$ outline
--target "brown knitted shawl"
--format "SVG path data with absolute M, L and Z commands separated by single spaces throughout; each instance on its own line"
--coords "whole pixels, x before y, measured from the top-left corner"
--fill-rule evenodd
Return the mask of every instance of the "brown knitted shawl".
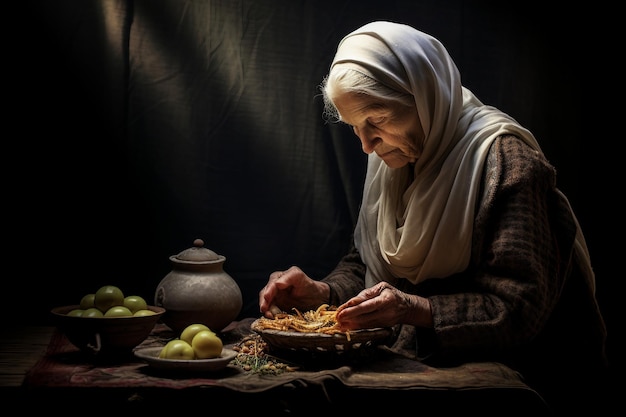
M 399 287 L 404 291 L 429 298 L 434 321 L 434 329 L 417 329 L 412 326 L 399 326 L 395 349 L 409 356 L 442 364 L 472 360 L 499 360 L 521 371 L 528 379 L 542 386 L 571 381 L 574 362 L 577 376 L 606 366 L 605 347 L 606 330 L 595 296 L 595 278 L 580 270 L 573 248 L 577 225 L 568 203 L 556 187 L 556 171 L 547 160 L 514 136 L 498 137 L 491 148 L 484 172 L 482 199 L 478 205 L 475 221 L 471 265 L 465 272 L 443 279 L 431 279 L 415 286 L 407 282 Z M 365 267 L 354 248 L 324 280 L 331 286 L 331 304 L 338 305 L 363 289 Z

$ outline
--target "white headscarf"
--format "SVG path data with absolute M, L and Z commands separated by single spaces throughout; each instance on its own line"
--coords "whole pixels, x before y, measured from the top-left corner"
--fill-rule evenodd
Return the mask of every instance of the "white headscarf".
M 467 269 L 470 257 L 474 217 L 484 164 L 490 146 L 497 135 L 515 134 L 540 153 L 540 148 L 532 134 L 509 116 L 492 107 L 483 105 L 469 90 L 462 86 L 459 71 L 443 45 L 436 39 L 407 25 L 381 21 L 368 24 L 347 35 L 340 43 L 331 68 L 338 65 L 351 67 L 397 91 L 409 93 L 414 97 L 418 116 L 425 135 L 423 152 L 415 164 L 411 182 L 410 165 L 397 169 L 389 168 L 374 152 L 369 156 L 362 203 L 355 232 L 355 243 L 367 268 L 366 285 L 370 286 L 380 281 L 395 282 L 397 278 L 404 278 L 415 284 L 430 278 L 442 278 Z

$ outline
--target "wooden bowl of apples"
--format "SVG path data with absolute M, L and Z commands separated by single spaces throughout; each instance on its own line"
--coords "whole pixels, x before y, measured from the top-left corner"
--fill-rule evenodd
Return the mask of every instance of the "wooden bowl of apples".
M 154 306 L 147 306 L 147 310 L 153 313 L 136 316 L 88 317 L 71 315 L 72 311 L 79 309 L 79 305 L 68 305 L 54 308 L 51 310 L 56 326 L 74 346 L 91 355 L 106 356 L 132 353 L 133 349 L 144 341 L 150 334 L 161 317 L 165 312 L 165 308 Z

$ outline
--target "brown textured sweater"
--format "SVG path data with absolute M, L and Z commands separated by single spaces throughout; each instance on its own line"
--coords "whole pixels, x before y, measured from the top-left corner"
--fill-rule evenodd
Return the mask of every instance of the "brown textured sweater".
M 417 358 L 440 365 L 476 360 L 495 360 L 503 362 L 520 371 L 530 384 L 551 401 L 554 394 L 548 389 L 556 385 L 562 390 L 568 382 L 580 387 L 606 365 L 605 348 L 606 330 L 595 298 L 593 282 L 587 282 L 574 260 L 573 244 L 576 226 L 568 204 L 556 190 L 556 172 L 552 165 L 541 155 L 513 136 L 504 136 L 497 139 L 491 147 L 483 178 L 482 199 L 477 208 L 470 266 L 462 273 L 443 279 L 431 279 L 415 286 L 404 280 L 399 287 L 404 291 L 430 298 L 435 329 L 417 329 L 404 325 L 393 348 L 411 353 Z M 365 267 L 354 247 L 324 280 L 331 286 L 331 304 L 338 305 L 355 295 L 364 288 Z

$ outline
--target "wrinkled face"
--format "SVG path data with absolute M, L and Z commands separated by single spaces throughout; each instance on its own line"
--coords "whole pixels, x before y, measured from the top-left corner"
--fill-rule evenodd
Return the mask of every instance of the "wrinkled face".
M 415 106 L 408 107 L 396 101 L 382 101 L 363 94 L 351 93 L 345 93 L 334 98 L 334 103 L 341 117 L 341 121 L 351 126 L 354 132 L 360 139 L 363 151 L 368 154 L 374 152 L 391 168 L 399 168 L 414 162 L 420 157 L 423 140 L 423 134 Z

